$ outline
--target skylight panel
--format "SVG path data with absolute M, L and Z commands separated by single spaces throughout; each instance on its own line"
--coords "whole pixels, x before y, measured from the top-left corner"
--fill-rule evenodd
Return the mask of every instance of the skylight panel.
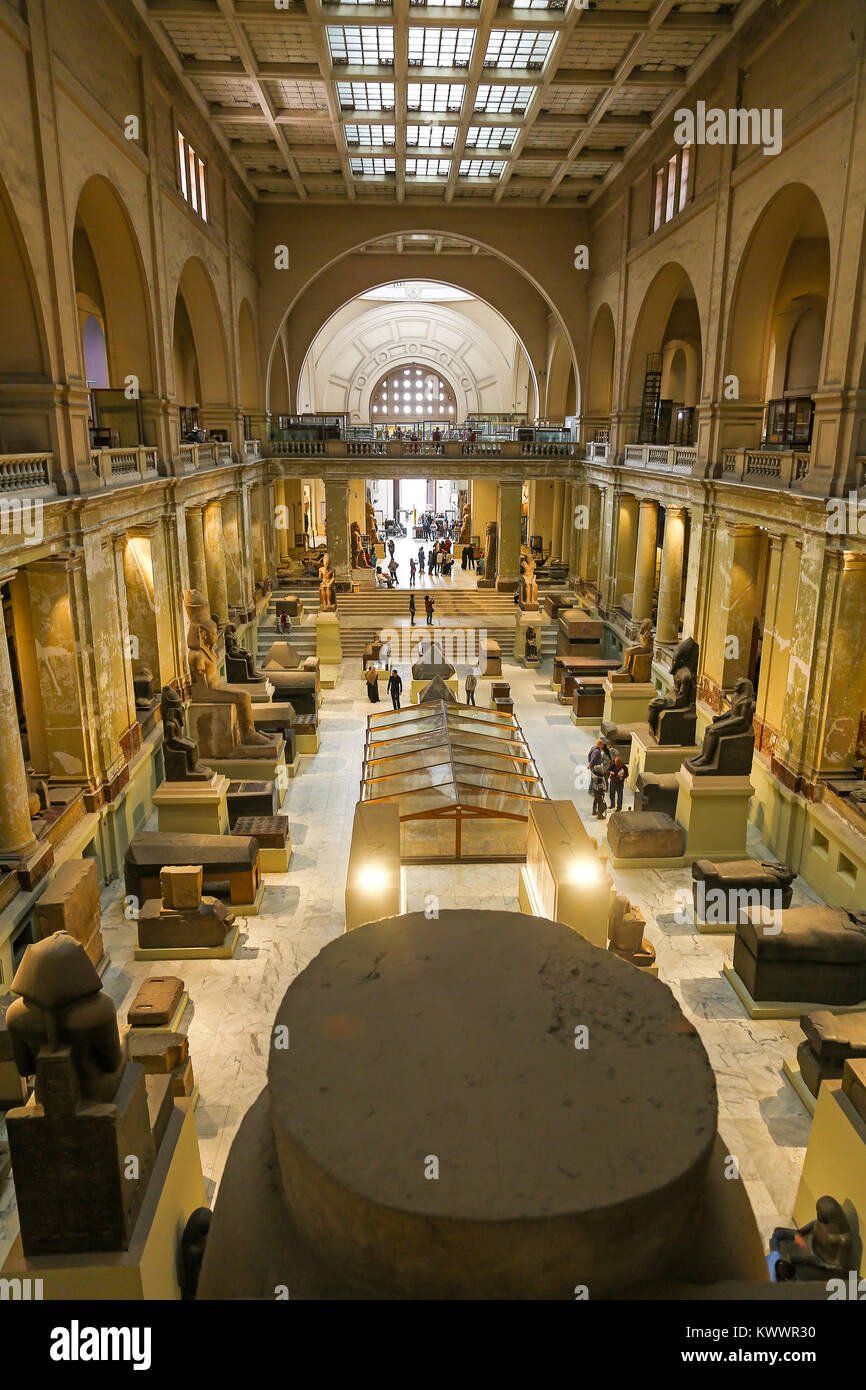
M 488 149 L 512 148 L 519 130 L 515 127 L 488 127 L 470 126 L 467 133 L 466 145 L 471 148 Z
M 350 168 L 353 175 L 381 177 L 395 174 L 396 168 L 396 162 L 394 157 L 370 156 L 355 156 L 350 159 Z
M 393 66 L 394 58 L 393 29 L 389 26 L 343 26 L 327 26 L 327 34 L 331 60 L 334 65 L 374 66 L 383 65 Z
M 541 69 L 550 47 L 553 37 L 552 33 L 517 29 L 501 30 L 493 29 L 489 37 L 484 62 L 485 68 L 493 67 L 529 69 Z
M 370 111 L 393 110 L 395 105 L 394 84 L 390 82 L 358 82 L 338 81 L 336 85 L 341 109 L 346 110 Z
M 359 125 L 348 123 L 344 127 L 347 145 L 355 146 L 391 145 L 395 143 L 396 129 L 394 125 L 385 125 L 371 124 Z
M 461 110 L 465 88 L 463 84 L 447 83 L 432 83 L 408 82 L 407 87 L 407 110 L 418 112 L 446 112 L 458 114 Z
M 420 125 L 408 124 L 406 130 L 406 139 L 407 145 L 421 149 L 453 146 L 457 135 L 457 126 L 453 125 L 443 126 Z
M 451 160 L 447 158 L 427 158 L 407 157 L 405 163 L 407 177 L 434 178 L 447 179 L 450 172 Z
M 535 89 L 531 87 L 519 87 L 498 85 L 478 84 L 474 110 L 478 112 L 509 114 L 521 114 L 526 111 L 529 101 Z
M 506 167 L 506 162 L 502 160 L 468 158 L 460 160 L 459 173 L 461 177 L 474 178 L 496 178 L 500 176 Z
M 419 27 L 408 28 L 408 59 L 410 67 L 419 66 L 451 68 L 456 67 L 468 67 L 474 40 L 474 30 L 468 28 L 448 27 Z

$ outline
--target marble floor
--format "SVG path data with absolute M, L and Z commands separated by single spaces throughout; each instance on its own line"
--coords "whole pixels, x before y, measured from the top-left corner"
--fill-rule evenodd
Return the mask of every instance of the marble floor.
M 209 1201 L 213 1201 L 234 1135 L 245 1112 L 265 1082 L 271 1025 L 281 998 L 291 981 L 344 926 L 344 892 L 350 834 L 361 772 L 364 722 L 369 709 L 355 661 L 345 662 L 336 688 L 326 692 L 321 714 L 322 743 L 317 756 L 302 758 L 298 776 L 290 783 L 283 809 L 290 817 L 294 853 L 286 875 L 267 875 L 261 914 L 244 920 L 238 955 L 230 961 L 165 963 L 164 971 L 182 976 L 191 998 L 183 1023 L 200 1092 L 196 1120 Z M 718 1080 L 721 1133 L 743 1176 L 763 1235 L 790 1221 L 810 1120 L 781 1070 L 784 1057 L 793 1056 L 800 1032 L 796 1021 L 751 1021 L 719 971 L 732 952 L 733 936 L 703 936 L 677 921 L 676 905 L 690 886 L 689 870 L 612 871 L 617 888 L 643 909 L 661 974 L 700 1033 Z M 605 828 L 591 817 L 589 796 L 580 783 L 594 731 L 576 728 L 549 686 L 549 665 L 533 672 L 504 661 L 503 674 L 511 682 L 517 714 L 551 798 L 573 798 L 590 834 L 599 840 Z M 426 894 L 435 893 L 443 907 L 475 904 L 517 911 L 517 865 L 414 867 L 407 872 L 408 907 L 422 909 Z M 111 962 L 103 981 L 123 1017 L 142 980 L 155 966 L 134 960 L 135 924 L 124 919 L 122 886 L 118 881 L 103 892 L 103 932 Z M 11 1179 L 0 1188 L 0 1262 L 17 1230 Z M 799 880 L 794 903 L 818 899 Z M 758 858 L 768 854 L 755 834 L 748 848 Z

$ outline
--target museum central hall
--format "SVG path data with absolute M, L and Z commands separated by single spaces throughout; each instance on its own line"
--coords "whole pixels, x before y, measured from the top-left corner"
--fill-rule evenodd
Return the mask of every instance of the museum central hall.
M 0 1299 L 72 1303 L 81 1341 L 53 1359 L 123 1359 L 99 1338 L 100 1301 L 138 1328 L 142 1302 L 593 1300 L 639 1300 L 700 1309 L 708 1328 L 732 1301 L 810 1325 L 818 1304 L 866 1296 L 866 14 L 862 0 L 0 0 Z

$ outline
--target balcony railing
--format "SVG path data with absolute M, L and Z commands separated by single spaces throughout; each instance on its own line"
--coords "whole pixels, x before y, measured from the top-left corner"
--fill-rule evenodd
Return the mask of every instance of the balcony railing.
M 288 441 L 274 441 L 266 446 L 266 457 L 377 457 L 386 459 L 437 458 L 454 458 L 469 457 L 499 459 L 540 458 L 574 458 L 581 450 L 573 443 L 497 441 L 476 441 L 472 443 L 456 440 L 444 440 L 437 443 L 427 439 L 415 441 L 394 439 L 386 441 L 331 440 L 321 441 L 304 440 Z
M 626 466 L 641 467 L 657 471 L 690 473 L 697 461 L 697 449 L 689 446 L 638 444 L 625 445 L 623 462 Z
M 10 454 L 0 456 L 0 492 L 6 492 L 51 487 L 51 471 L 53 456 L 49 453 L 28 454 Z
M 260 442 L 258 439 L 244 440 L 244 455 L 247 462 L 256 461 L 262 457 L 260 450 Z M 228 447 L 230 453 L 230 446 L 221 446 Z
M 145 446 L 134 446 L 126 448 L 105 448 L 92 451 L 91 460 L 94 471 L 104 484 L 108 484 L 117 479 L 145 478 L 156 475 L 158 468 L 158 452 L 155 447 Z
M 772 486 L 782 489 L 789 489 L 808 475 L 811 465 L 811 456 L 808 452 L 753 449 L 727 450 L 723 457 L 721 477 L 729 481 L 738 480 L 758 486 Z
M 609 441 L 603 443 L 592 441 L 587 444 L 586 449 L 586 457 L 589 462 L 607 462 L 609 457 L 610 447 Z

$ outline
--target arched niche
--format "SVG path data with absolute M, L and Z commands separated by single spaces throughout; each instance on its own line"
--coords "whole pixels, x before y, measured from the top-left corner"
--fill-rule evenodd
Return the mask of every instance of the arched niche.
M 3 330 L 0 334 L 0 452 L 11 453 L 51 450 L 52 430 L 49 411 L 21 407 L 21 384 L 47 383 L 51 378 L 43 315 L 32 267 L 18 221 L 4 185 L 0 181 L 0 301 L 3 311 Z
M 96 175 L 87 180 L 80 194 L 72 229 L 72 254 L 80 332 L 90 315 L 100 318 L 106 343 L 109 385 L 114 388 L 124 388 L 130 377 L 134 377 L 140 392 L 154 392 L 155 382 L 151 301 L 138 239 L 126 208 L 118 192 L 104 176 Z
M 238 321 L 238 333 L 241 403 L 242 410 L 247 414 L 258 411 L 261 407 L 260 373 L 257 336 L 253 314 L 249 303 L 246 299 L 241 302 Z
M 179 280 L 175 308 L 175 330 L 178 325 L 178 315 L 186 316 L 194 347 L 200 394 L 197 404 L 203 407 L 212 406 L 227 407 L 230 402 L 228 351 L 222 316 L 213 282 L 204 264 L 196 257 L 190 257 L 185 264 Z
M 590 415 L 604 417 L 609 421 L 612 405 L 616 334 L 612 311 L 608 303 L 602 303 L 596 315 L 591 333 L 588 365 L 585 409 Z
M 578 413 L 576 407 L 577 386 L 573 359 L 564 334 L 560 330 L 556 337 L 548 369 L 547 390 L 545 414 L 547 419 L 553 422 L 563 422 L 566 416 Z
M 637 317 L 632 338 L 627 379 L 626 404 L 630 409 L 638 409 L 642 402 L 648 357 L 652 354 L 661 354 L 663 377 L 661 396 L 665 400 L 664 381 L 665 360 L 671 363 L 676 347 L 687 345 L 692 361 L 690 399 L 682 403 L 692 406 L 698 402 L 700 390 L 702 362 L 702 333 L 696 295 L 689 275 L 680 264 L 671 261 L 659 271 L 647 291 Z

